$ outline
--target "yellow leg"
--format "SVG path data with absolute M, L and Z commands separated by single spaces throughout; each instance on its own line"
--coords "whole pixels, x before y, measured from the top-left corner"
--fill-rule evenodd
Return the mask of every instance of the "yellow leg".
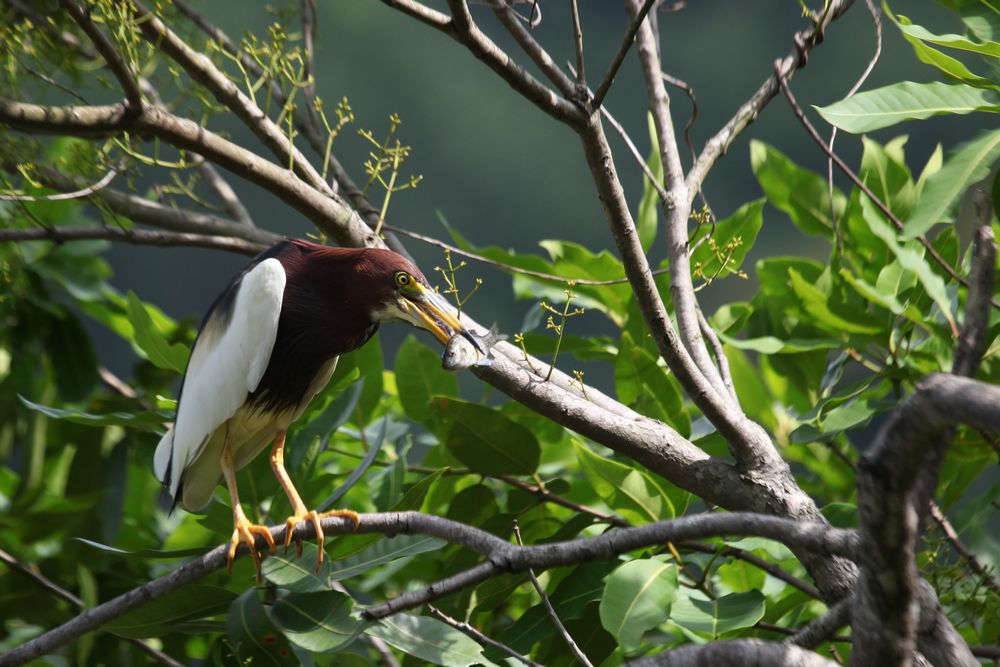
M 230 573 L 237 549 L 241 542 L 245 542 L 254 561 L 258 581 L 261 576 L 261 558 L 257 550 L 255 534 L 262 535 L 266 540 L 272 553 L 275 551 L 275 542 L 269 530 L 266 526 L 251 523 L 244 514 L 239 500 L 235 472 L 235 468 L 231 450 L 228 428 L 220 460 L 221 467 L 230 494 L 234 523 L 234 529 L 231 539 L 227 562 Z
M 288 475 L 284 465 L 284 448 L 286 431 L 281 430 L 276 433 L 270 460 L 272 468 L 279 482 L 286 494 L 293 508 L 293 513 L 286 521 L 285 543 L 286 552 L 291 542 L 295 526 L 300 522 L 306 520 L 311 521 L 314 527 L 318 547 L 317 570 L 318 572 L 324 559 L 324 532 L 320 523 L 320 518 L 331 517 L 345 517 L 350 519 L 356 529 L 359 524 L 359 518 L 356 512 L 348 510 L 336 510 L 320 513 L 306 508 Z M 297 551 L 301 556 L 301 541 L 297 540 Z

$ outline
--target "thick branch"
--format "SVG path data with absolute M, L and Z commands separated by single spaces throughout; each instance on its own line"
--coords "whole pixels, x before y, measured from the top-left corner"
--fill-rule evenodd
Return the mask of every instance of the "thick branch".
M 917 512 L 911 500 L 911 492 L 926 455 L 956 423 L 966 423 L 985 431 L 1000 432 L 1000 388 L 957 376 L 938 374 L 918 384 L 917 390 L 889 419 L 859 465 L 858 482 L 858 501 L 863 547 L 859 553 L 860 572 L 853 613 L 854 643 L 852 665 L 909 665 L 916 646 L 918 611 L 922 596 L 915 561 L 917 529 Z M 976 664 L 965 646 L 964 654 L 952 655 L 945 664 Z
M 44 229 L 0 229 L 0 242 L 13 242 L 46 240 L 59 243 L 69 241 L 92 240 L 107 240 L 138 245 L 147 245 L 164 247 L 175 246 L 199 247 L 238 253 L 253 257 L 268 246 L 236 238 L 187 233 L 166 232 L 146 230 L 132 230 L 114 227 L 80 228 L 53 227 Z
M 460 581 L 460 587 L 471 586 L 500 571 L 524 571 L 531 567 L 539 570 L 600 559 L 609 559 L 631 550 L 665 542 L 722 535 L 750 535 L 778 540 L 786 544 L 841 555 L 853 555 L 856 540 L 853 531 L 747 513 L 695 515 L 634 528 L 616 529 L 600 536 L 535 546 L 519 547 L 474 527 L 439 517 L 413 512 L 361 514 L 357 530 L 349 519 L 332 517 L 321 520 L 326 535 L 379 533 L 388 535 L 421 534 L 436 537 L 489 557 L 485 563 L 450 579 Z M 18 665 L 46 654 L 128 612 L 194 582 L 225 565 L 228 548 L 225 544 L 167 574 L 84 612 L 70 621 L 0 656 L 0 667 Z M 378 618 L 437 599 L 440 595 L 425 596 L 413 603 L 414 595 L 406 593 L 389 603 L 368 608 L 366 616 Z M 312 522 L 303 522 L 295 529 L 295 539 L 310 539 L 315 535 Z M 276 543 L 283 543 L 286 527 L 282 525 L 270 528 Z M 432 589 L 446 593 L 459 588 L 435 585 Z M 261 537 L 258 547 L 263 549 L 267 545 Z M 241 544 L 240 553 L 246 553 L 246 546 Z
M 775 643 L 757 639 L 736 639 L 738 640 L 719 641 L 698 645 L 687 645 L 653 656 L 644 658 L 627 663 L 628 667 L 713 667 L 719 665 L 752 665 L 756 667 L 836 667 L 836 663 L 815 653 L 794 645 Z

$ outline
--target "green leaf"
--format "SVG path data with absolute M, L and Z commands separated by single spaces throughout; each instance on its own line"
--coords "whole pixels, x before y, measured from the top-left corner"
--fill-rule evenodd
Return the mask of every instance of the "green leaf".
M 151 362 L 158 367 L 180 373 L 184 372 L 188 356 L 188 350 L 183 344 L 170 344 L 162 333 L 156 326 L 145 305 L 133 292 L 129 291 L 127 297 L 127 311 L 130 322 L 134 330 L 134 342 L 146 355 Z
M 156 433 L 163 430 L 163 423 L 169 419 L 163 414 L 151 411 L 131 413 L 119 412 L 99 414 L 86 413 L 71 409 L 61 409 L 34 403 L 20 396 L 19 400 L 28 408 L 52 418 L 90 426 L 123 426 Z
M 416 421 L 429 425 L 437 423 L 437 416 L 431 405 L 431 397 L 437 395 L 454 396 L 458 394 L 458 384 L 455 375 L 444 370 L 441 366 L 440 354 L 425 345 L 412 336 L 408 336 L 400 347 L 396 357 L 396 381 L 400 400 L 406 413 Z
M 332 652 L 347 646 L 364 630 L 366 623 L 351 616 L 354 601 L 346 594 L 334 591 L 307 593 L 291 593 L 280 598 L 271 610 L 271 620 L 292 643 L 310 652 Z
M 817 111 L 831 124 L 848 132 L 860 134 L 890 126 L 903 121 L 921 119 L 944 114 L 966 114 L 978 111 L 1000 113 L 1000 93 L 963 84 L 948 84 L 937 82 L 917 83 L 907 81 L 860 93 L 825 107 L 817 107 Z
M 238 664 L 248 664 L 257 667 L 294 667 L 300 664 L 284 636 L 278 632 L 259 599 L 257 589 L 252 587 L 232 602 L 226 620 L 226 633 L 232 650 L 235 654 Z
M 104 625 L 103 629 L 122 637 L 131 638 L 140 638 L 160 636 L 170 633 L 173 625 L 183 620 L 208 617 L 224 612 L 236 598 L 235 594 L 221 587 L 192 584 L 149 603 L 123 615 Z
M 831 307 L 829 296 L 824 293 L 795 270 L 789 269 L 790 284 L 796 295 L 802 300 L 805 310 L 828 329 L 835 331 L 841 331 L 849 333 L 872 334 L 878 333 L 881 329 L 879 325 L 859 320 L 868 319 L 863 313 L 855 313 L 853 319 L 848 319 L 834 311 Z
M 512 420 L 499 411 L 489 407 L 446 397 L 435 397 L 434 404 L 441 419 L 451 422 L 444 443 L 453 455 L 472 470 L 484 474 L 532 475 L 537 469 L 540 457 L 540 448 L 536 436 L 526 427 Z
M 445 541 L 423 535 L 402 535 L 394 537 L 390 537 L 380 540 L 357 555 L 335 562 L 331 564 L 332 573 L 331 580 L 338 581 L 364 573 L 371 569 L 398 559 L 440 549 L 446 545 Z
M 332 569 L 330 561 L 324 560 L 317 573 L 316 568 L 318 549 L 317 545 L 310 542 L 304 542 L 301 556 L 280 553 L 270 556 L 263 561 L 261 569 L 262 575 L 270 582 L 280 587 L 296 593 L 305 593 L 331 590 L 331 575 Z
M 836 502 L 825 505 L 821 510 L 822 515 L 834 526 L 838 528 L 855 529 L 858 527 L 858 517 L 856 505 L 849 503 Z
M 751 162 L 752 168 L 769 202 L 778 209 L 788 214 L 794 224 L 806 234 L 832 238 L 833 222 L 831 215 L 829 193 L 826 179 L 795 164 L 785 155 L 773 147 L 755 140 L 751 142 Z M 834 213 L 839 216 L 843 210 L 846 202 L 844 195 L 834 188 Z
M 696 597 L 699 593 L 692 591 L 685 595 L 679 596 L 674 602 L 670 615 L 670 620 L 681 627 L 698 632 L 703 632 L 715 637 L 725 632 L 738 629 L 751 627 L 762 618 L 765 610 L 765 599 L 759 591 L 750 591 L 742 593 L 732 593 L 713 600 Z
M 675 509 L 669 499 L 656 482 L 642 471 L 596 454 L 575 438 L 573 442 L 580 465 L 594 491 L 614 510 L 630 521 L 636 523 L 647 523 L 675 517 Z
M 711 225 L 702 225 L 691 243 L 693 248 L 703 237 L 711 234 L 711 238 L 699 244 L 692 254 L 690 260 L 693 273 L 707 280 L 724 277 L 739 270 L 746 255 L 753 246 L 763 222 L 762 213 L 765 199 L 757 199 L 742 206 L 728 218 L 718 221 L 713 229 Z M 721 266 L 725 260 L 725 267 Z
M 971 72 L 963 62 L 929 46 L 927 42 L 938 43 L 942 40 L 934 40 L 936 36 L 920 26 L 913 25 L 907 17 L 901 15 L 896 17 L 883 2 L 887 14 L 900 30 L 906 40 L 911 44 L 918 59 L 937 68 L 948 77 L 981 87 L 988 86 L 990 81 Z M 964 39 L 965 43 L 971 46 L 972 42 Z
M 831 338 L 801 339 L 791 339 L 783 340 L 773 336 L 764 336 L 747 339 L 738 339 L 723 334 L 719 334 L 720 339 L 728 345 L 739 349 L 750 350 L 765 354 L 794 353 L 825 349 L 837 349 L 843 346 L 843 341 Z
M 472 639 L 442 622 L 432 618 L 407 614 L 398 614 L 380 621 L 366 630 L 367 634 L 381 639 L 398 649 L 420 660 L 447 667 L 467 667 L 471 665 L 480 664 L 490 667 L 496 667 L 495 663 L 488 660 L 483 656 L 483 648 Z
M 643 181 L 643 192 L 639 205 L 636 220 L 636 226 L 642 248 L 648 253 L 656 237 L 660 199 L 659 192 L 644 174 Z M 654 122 L 651 114 L 647 114 L 647 121 L 651 147 L 647 165 L 651 173 L 658 183 L 663 184 L 663 169 Z
M 908 245 L 901 245 L 897 239 L 895 230 L 891 227 L 882 214 L 867 198 L 862 198 L 862 207 L 865 220 L 874 234 L 883 241 L 905 270 L 914 274 L 954 330 L 955 324 L 944 280 L 935 272 L 923 256 L 923 249 L 918 250 Z
M 1000 43 L 989 40 L 982 42 L 975 42 L 963 36 L 955 34 L 945 34 L 939 35 L 932 33 L 924 27 L 914 24 L 904 15 L 895 16 L 889 11 L 887 6 L 883 2 L 887 14 L 895 23 L 903 34 L 910 38 L 937 45 L 975 53 L 995 58 L 1000 58 Z
M 677 591 L 677 570 L 674 564 L 648 559 L 637 559 L 621 565 L 608 577 L 599 609 L 602 626 L 616 638 L 625 651 L 633 650 L 639 646 L 643 633 L 667 619 Z
M 911 239 L 923 234 L 935 224 L 953 222 L 955 210 L 968 188 L 988 175 L 992 166 L 1000 157 L 1000 128 L 983 134 L 976 139 L 959 147 L 938 172 L 929 177 L 914 210 L 914 214 L 905 222 L 903 239 Z
M 210 551 L 212 547 L 208 547 L 172 550 L 165 550 L 143 549 L 130 551 L 114 547 L 84 538 L 76 537 L 74 539 L 88 546 L 108 552 L 124 556 L 133 557 L 144 559 L 162 559 L 185 558 L 192 556 L 201 556 Z

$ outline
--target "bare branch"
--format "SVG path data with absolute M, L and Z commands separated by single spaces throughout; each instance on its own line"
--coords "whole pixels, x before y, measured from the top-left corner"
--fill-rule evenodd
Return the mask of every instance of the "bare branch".
M 572 637 L 559 617 L 543 587 L 532 569 L 528 567 L 527 572 L 530 581 L 557 630 L 571 652 L 584 667 L 594 667 Z M 524 546 L 519 527 L 515 519 L 514 526 L 514 532 L 519 546 Z
M 525 52 L 567 100 L 575 100 L 577 91 L 574 82 L 566 75 L 543 47 L 537 42 L 529 31 L 523 24 L 520 18 L 504 0 L 490 0 L 490 5 L 495 15 Z
M 622 42 L 605 75 L 598 87 L 592 101 L 593 108 L 600 108 L 613 83 L 619 69 L 635 39 L 636 34 L 656 0 L 645 0 L 639 11 L 631 16 L 630 23 Z
M 724 155 L 735 140 L 755 119 L 777 93 L 779 89 L 778 78 L 789 79 L 796 70 L 805 66 L 809 54 L 822 40 L 828 26 L 846 12 L 853 4 L 855 0 L 832 0 L 820 24 L 801 31 L 794 36 L 795 50 L 784 58 L 778 61 L 777 75 L 771 74 L 761 85 L 748 101 L 741 105 L 732 118 L 707 142 L 687 175 L 688 193 L 692 199 L 714 164 Z
M 438 12 L 415 0 L 381 0 L 387 5 L 433 28 L 448 32 L 451 28 L 451 19 L 445 14 Z
M 729 365 L 727 356 L 720 340 L 701 310 L 700 306 L 698 306 L 696 312 L 700 329 L 704 338 L 707 339 L 711 348 L 723 382 L 730 395 L 734 401 L 738 400 Z
M 304 64 L 303 75 L 305 82 L 303 90 L 305 101 L 306 115 L 311 125 L 315 126 L 316 121 L 314 107 L 316 96 L 315 63 L 315 36 L 318 18 L 316 0 L 301 0 L 300 7 L 304 47 Z
M 575 91 L 578 96 L 586 96 L 587 92 L 587 85 L 585 71 L 585 61 L 583 37 L 577 0 L 570 0 L 570 5 L 573 28 L 574 40 L 577 62 L 577 66 L 575 74 L 577 90 Z
M 122 87 L 126 98 L 126 115 L 130 117 L 141 113 L 143 104 L 142 96 L 135 77 L 129 66 L 124 61 L 121 55 L 111 41 L 97 26 L 91 18 L 89 8 L 85 9 L 77 4 L 74 0 L 59 0 L 61 4 L 90 39 Z
M 84 610 L 86 606 L 83 600 L 69 591 L 56 584 L 42 574 L 24 565 L 10 554 L 0 549 L 0 561 L 4 562 L 8 567 L 20 573 L 31 580 L 52 595 L 66 601 L 78 610 Z M 134 638 L 125 639 L 155 661 L 169 667 L 183 667 L 182 663 L 176 661 L 165 653 L 151 646 L 143 640 Z
M 847 596 L 830 607 L 826 613 L 810 622 L 796 633 L 785 640 L 785 644 L 792 644 L 811 649 L 829 640 L 842 628 L 849 625 L 851 621 L 851 613 L 853 602 L 853 596 Z
M 518 572 L 532 568 L 538 570 L 601 559 L 608 559 L 635 549 L 665 542 L 721 535 L 755 535 L 822 552 L 844 555 L 853 554 L 856 542 L 854 531 L 837 529 L 818 523 L 808 523 L 749 513 L 722 513 L 695 515 L 631 528 L 616 529 L 600 536 L 535 546 L 518 547 L 476 528 L 446 519 L 417 512 L 360 514 L 357 529 L 350 519 L 329 516 L 320 523 L 326 535 L 351 534 L 424 534 L 442 539 L 488 557 L 485 563 L 433 586 L 431 595 L 425 590 L 405 593 L 388 603 L 367 608 L 365 615 L 370 618 L 381 618 L 405 609 L 423 605 L 448 593 L 479 582 L 500 571 Z M 87 632 L 93 631 L 117 617 L 198 580 L 225 565 L 229 546 L 227 542 L 195 560 L 188 562 L 167 574 L 84 612 L 65 624 L 49 631 L 0 656 L 0 667 L 17 665 L 45 654 Z M 310 539 L 315 535 L 312 522 L 304 522 L 295 528 L 295 538 Z M 269 529 L 276 542 L 283 543 L 286 526 L 282 524 Z M 246 545 L 241 545 L 239 553 L 246 553 Z M 261 536 L 259 545 L 262 549 L 265 543 Z
M 1000 595 L 1000 584 L 989 569 L 981 563 L 979 559 L 963 544 L 956 530 L 936 502 L 931 501 L 929 509 L 930 514 L 956 552 L 968 563 L 970 567 L 980 578 L 985 585 L 996 593 Z
M 646 84 L 648 105 L 655 125 L 664 173 L 664 185 L 668 196 L 662 201 L 665 217 L 666 244 L 670 270 L 670 292 L 680 341 L 687 350 L 699 371 L 718 395 L 719 400 L 735 411 L 741 411 L 738 402 L 732 400 L 717 368 L 710 357 L 697 320 L 698 305 L 691 278 L 690 260 L 688 253 L 688 224 L 690 216 L 690 203 L 670 111 L 670 102 L 662 76 L 655 36 L 648 21 L 641 24 L 636 35 L 637 50 Z M 629 11 L 636 17 L 641 8 L 637 0 L 628 0 Z
M 59 243 L 71 241 L 92 240 L 107 240 L 138 245 L 146 245 L 166 247 L 175 246 L 199 247 L 238 253 L 253 257 L 268 246 L 241 239 L 201 234 L 128 229 L 109 227 L 92 228 L 68 227 L 53 227 L 44 229 L 0 229 L 0 242 L 16 242 L 46 240 Z
M 836 667 L 836 663 L 808 650 L 792 645 L 775 643 L 757 639 L 736 639 L 738 640 L 718 641 L 697 645 L 687 645 L 653 656 L 643 658 L 627 663 L 627 667 L 705 667 L 711 665 L 752 665 L 756 667 Z
M 439 610 L 431 604 L 426 604 L 428 609 L 434 617 L 451 626 L 470 637 L 479 643 L 491 646 L 503 652 L 521 663 L 530 667 L 543 667 L 542 665 L 519 653 L 510 647 L 487 636 L 472 626 L 465 622 L 459 621 Z

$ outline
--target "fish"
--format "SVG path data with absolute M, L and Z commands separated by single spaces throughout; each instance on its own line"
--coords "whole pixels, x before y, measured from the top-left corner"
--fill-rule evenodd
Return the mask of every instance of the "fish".
M 442 357 L 442 367 L 449 371 L 462 370 L 477 366 L 490 366 L 494 360 L 491 350 L 498 342 L 508 339 L 506 335 L 498 333 L 495 324 L 488 332 L 483 334 L 469 331 L 458 333 L 451 337 L 445 347 Z

